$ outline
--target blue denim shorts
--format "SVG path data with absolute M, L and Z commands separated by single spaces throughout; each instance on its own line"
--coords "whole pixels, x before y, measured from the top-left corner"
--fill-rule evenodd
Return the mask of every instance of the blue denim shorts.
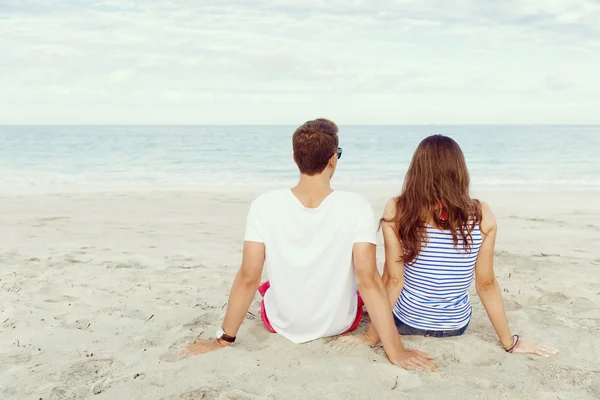
M 394 315 L 394 319 L 398 330 L 401 335 L 417 335 L 421 336 L 441 338 L 457 336 L 464 334 L 468 327 L 470 321 L 464 326 L 456 330 L 447 330 L 443 331 L 429 330 L 425 330 L 417 328 L 412 327 L 408 325 L 401 321 Z

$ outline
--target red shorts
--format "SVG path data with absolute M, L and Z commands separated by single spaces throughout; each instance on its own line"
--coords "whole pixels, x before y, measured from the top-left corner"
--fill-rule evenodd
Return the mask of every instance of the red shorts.
M 261 307 L 260 312 L 261 318 L 266 328 L 272 333 L 276 333 L 269 320 L 266 314 L 264 302 L 264 296 L 266 292 L 270 287 L 270 282 L 266 281 L 259 286 L 258 291 L 263 298 L 261 302 Z M 348 333 L 356 329 L 360 323 L 364 313 L 363 308 L 364 303 L 359 293 L 357 291 L 358 300 L 357 311 L 355 319 L 350 328 L 341 334 Z

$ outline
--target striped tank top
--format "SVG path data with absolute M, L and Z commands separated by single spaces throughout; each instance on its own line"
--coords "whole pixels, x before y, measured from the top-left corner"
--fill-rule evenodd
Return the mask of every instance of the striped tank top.
M 428 239 L 423 245 L 413 265 L 404 265 L 404 285 L 400 296 L 393 310 L 396 317 L 401 321 L 408 325 L 419 329 L 440 331 L 460 329 L 468 323 L 471 316 L 471 305 L 469 299 L 469 290 L 473 281 L 476 260 L 482 241 L 482 237 L 479 225 L 475 227 L 472 233 L 473 240 L 469 251 L 465 250 L 460 239 L 457 247 L 454 246 L 451 232 L 437 229 L 428 225 L 426 228 Z

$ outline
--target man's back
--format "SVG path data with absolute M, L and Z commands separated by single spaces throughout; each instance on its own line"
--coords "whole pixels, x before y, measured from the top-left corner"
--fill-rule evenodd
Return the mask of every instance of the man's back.
M 291 190 L 283 190 L 264 194 L 254 201 L 249 212 L 241 265 L 231 288 L 226 314 L 214 340 L 198 340 L 187 348 L 188 354 L 200 354 L 232 345 L 251 304 L 256 290 L 262 295 L 261 316 L 266 328 L 271 332 L 280 334 L 297 343 L 350 332 L 358 326 L 362 317 L 362 301 L 355 292 L 358 285 L 376 331 L 391 362 L 406 368 L 426 368 L 433 371 L 437 368 L 428 355 L 404 349 L 394 322 L 388 296 L 376 265 L 375 226 L 372 208 L 364 198 L 351 193 L 332 191 L 330 183 L 342 154 L 339 142 L 337 125 L 329 120 L 320 118 L 305 123 L 296 129 L 292 137 L 293 159 L 300 172 L 298 184 Z M 271 281 L 260 284 L 262 273 L 266 264 Z
M 263 194 L 253 202 L 248 217 L 245 240 L 265 243 L 266 252 L 265 264 L 268 270 L 271 286 L 265 297 L 265 310 L 274 329 L 280 334 L 297 343 L 310 341 L 322 337 L 337 335 L 347 330 L 355 319 L 357 306 L 356 284 L 352 260 L 353 243 L 364 242 L 375 243 L 376 228 L 372 208 L 364 198 L 352 193 L 335 191 L 330 194 L 315 208 L 306 208 L 290 190 L 286 189 Z

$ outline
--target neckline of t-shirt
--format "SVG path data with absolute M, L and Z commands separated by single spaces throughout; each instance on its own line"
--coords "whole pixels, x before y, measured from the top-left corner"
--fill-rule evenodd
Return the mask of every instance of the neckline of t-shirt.
M 287 190 L 289 194 L 294 200 L 298 206 L 305 210 L 310 211 L 319 211 L 328 200 L 330 198 L 337 192 L 336 190 L 332 190 L 332 192 L 325 197 L 318 206 L 314 208 L 310 208 L 303 205 L 302 203 L 296 196 L 293 192 L 291 188 Z

